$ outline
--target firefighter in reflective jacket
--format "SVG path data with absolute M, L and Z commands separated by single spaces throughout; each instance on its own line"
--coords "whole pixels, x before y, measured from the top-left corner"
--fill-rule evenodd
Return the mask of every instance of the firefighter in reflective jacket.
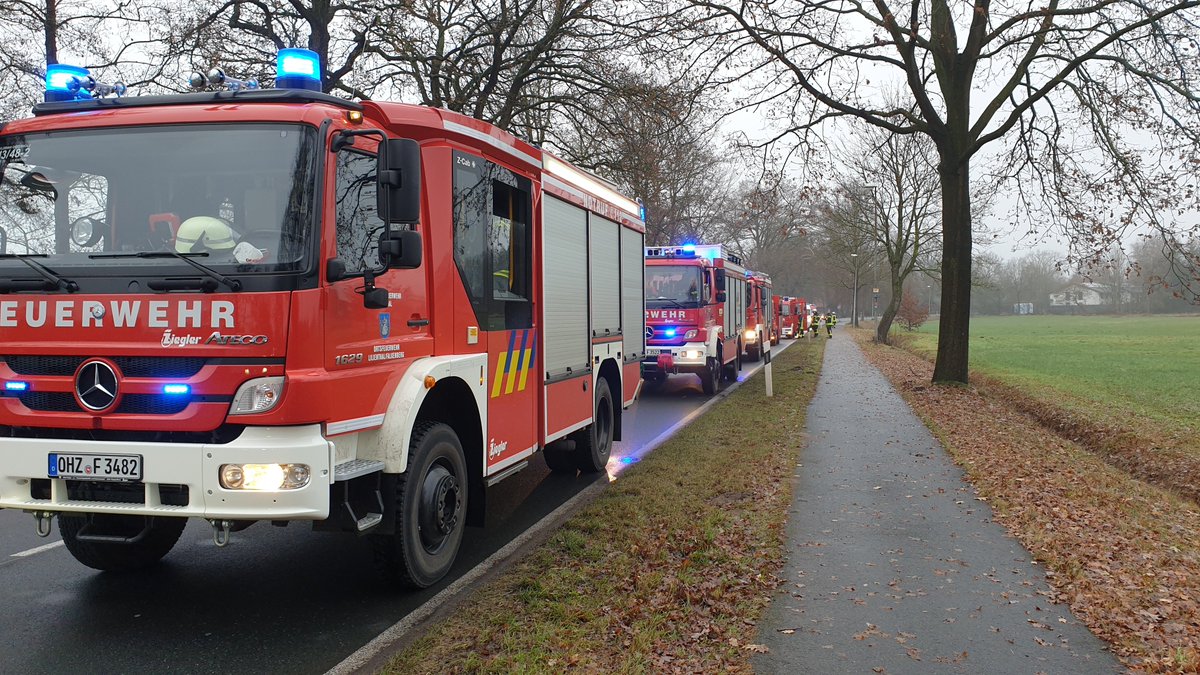
M 816 338 L 818 335 L 818 330 L 820 321 L 820 317 L 815 309 L 811 313 L 809 323 L 809 330 L 812 338 Z
M 831 311 L 825 318 L 825 324 L 827 331 L 827 337 L 830 338 L 832 337 L 832 331 L 834 326 L 836 326 L 837 320 L 836 313 Z

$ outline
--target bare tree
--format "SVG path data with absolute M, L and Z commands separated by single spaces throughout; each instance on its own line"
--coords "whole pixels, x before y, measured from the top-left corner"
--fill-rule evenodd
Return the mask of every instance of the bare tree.
M 0 89 L 5 93 L 0 99 L 0 120 L 25 115 L 33 104 L 42 100 L 46 65 L 59 63 L 64 54 L 72 64 L 103 72 L 110 79 L 132 83 L 140 80 L 147 71 L 140 50 L 149 44 L 148 17 L 144 15 L 144 8 L 135 0 L 0 0 Z M 120 40 L 109 39 L 114 35 L 122 36 Z
M 357 67 L 380 24 L 380 6 L 373 0 L 350 3 L 330 2 L 326 0 L 209 0 L 181 5 L 170 0 L 160 0 L 160 9 L 171 14 L 169 35 L 163 36 L 168 59 L 177 62 L 176 68 L 164 70 L 163 86 L 179 88 L 185 80 L 179 75 L 193 69 L 205 70 L 214 65 L 229 69 L 231 75 L 257 78 L 267 83 L 274 77 L 276 57 L 280 49 L 292 47 L 306 48 L 318 53 L 324 92 L 361 93 L 354 84 Z
M 683 0 L 711 25 L 704 35 L 729 64 L 727 53 L 741 56 L 755 73 L 773 67 L 759 100 L 794 100 L 787 110 L 790 131 L 804 138 L 831 118 L 851 116 L 896 134 L 929 136 L 937 149 L 943 220 L 942 303 L 934 381 L 967 381 L 972 249 L 971 162 L 988 145 L 1006 140 L 1008 152 L 1000 174 L 1036 189 L 1023 192 L 1028 204 L 1041 203 L 1079 246 L 1102 251 L 1126 228 L 1140 224 L 1172 229 L 1171 213 L 1196 205 L 1197 192 L 1185 186 L 1200 154 L 1200 100 L 1194 88 L 1198 74 L 1196 9 L 1200 0 L 1177 0 L 1148 4 L 1135 0 L 1052 0 L 1046 5 L 1027 1 L 951 3 L 947 0 L 802 2 Z M 879 79 L 904 81 L 908 99 L 898 106 L 890 104 Z M 1155 136 L 1157 144 L 1144 147 L 1124 137 L 1132 129 Z M 1121 205 L 1119 218 L 1107 218 L 1112 205 Z
M 839 230 L 844 238 L 867 243 L 854 259 L 856 272 L 869 259 L 877 255 L 886 265 L 889 276 L 889 301 L 876 327 L 876 341 L 887 343 L 890 329 L 900 305 L 903 286 L 911 273 L 932 268 L 937 263 L 940 237 L 940 193 L 936 171 L 936 153 L 927 139 L 916 135 L 898 136 L 881 129 L 874 129 L 857 136 L 839 152 L 844 165 L 837 190 L 844 198 L 828 203 L 826 209 L 828 227 Z

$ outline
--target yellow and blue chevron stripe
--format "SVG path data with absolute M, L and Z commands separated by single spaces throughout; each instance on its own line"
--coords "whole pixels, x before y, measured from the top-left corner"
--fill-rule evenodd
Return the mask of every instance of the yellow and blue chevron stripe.
M 507 350 L 500 353 L 495 372 L 491 394 L 492 399 L 515 391 L 525 391 L 529 373 L 532 368 L 536 347 L 537 333 L 532 329 L 511 332 Z M 517 349 L 517 336 L 520 332 L 520 345 Z

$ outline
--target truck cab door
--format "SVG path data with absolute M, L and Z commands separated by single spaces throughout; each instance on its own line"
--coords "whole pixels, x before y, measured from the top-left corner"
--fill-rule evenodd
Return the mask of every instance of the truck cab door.
M 327 258 L 336 258 L 346 276 L 329 280 L 325 290 L 324 367 L 331 372 L 337 372 L 344 383 L 344 395 L 331 396 L 328 404 L 340 412 L 330 414 L 329 420 L 357 419 L 383 413 L 390 401 L 376 399 L 377 393 L 392 391 L 408 362 L 432 353 L 425 269 L 390 269 L 374 279 L 377 286 L 388 291 L 388 307 L 379 310 L 364 307 L 362 271 L 379 267 L 378 244 L 384 225 L 376 210 L 376 140 L 362 135 L 351 145 L 331 155 L 326 179 L 330 185 L 325 212 L 326 231 L 322 243 Z M 408 226 L 392 225 L 393 230 Z

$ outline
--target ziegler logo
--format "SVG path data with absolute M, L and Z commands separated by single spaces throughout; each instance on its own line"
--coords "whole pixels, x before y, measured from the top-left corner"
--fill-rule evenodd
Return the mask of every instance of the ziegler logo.
M 202 339 L 199 336 L 189 335 L 174 335 L 170 329 L 163 332 L 161 340 L 161 347 L 184 347 L 198 345 Z
M 498 457 L 506 452 L 508 443 L 504 441 L 497 444 L 494 439 L 489 441 L 489 445 L 488 456 L 489 460 Z
M 218 331 L 214 331 L 205 341 L 206 345 L 213 344 L 227 346 L 254 345 L 263 345 L 268 343 L 269 339 L 266 335 L 224 335 Z

